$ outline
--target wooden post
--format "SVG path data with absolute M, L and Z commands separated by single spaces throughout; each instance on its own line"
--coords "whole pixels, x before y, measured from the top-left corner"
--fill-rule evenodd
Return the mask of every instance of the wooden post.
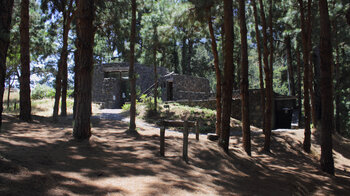
M 199 122 L 197 119 L 195 127 L 196 131 L 196 140 L 199 140 Z
M 165 126 L 162 126 L 160 129 L 160 156 L 163 156 L 164 158 L 165 154 Z
M 185 122 L 184 120 L 184 124 L 183 139 L 183 158 L 187 163 L 188 161 L 188 124 L 187 119 Z

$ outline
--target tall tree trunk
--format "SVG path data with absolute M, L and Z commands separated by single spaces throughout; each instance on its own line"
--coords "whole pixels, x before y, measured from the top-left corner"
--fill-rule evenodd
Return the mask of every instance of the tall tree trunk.
M 223 92 L 223 101 L 222 105 L 223 111 L 222 119 L 221 134 L 219 140 L 219 146 L 221 146 L 225 152 L 228 152 L 229 139 L 230 135 L 230 118 L 231 114 L 232 96 L 233 81 L 234 79 L 233 75 L 234 71 L 233 58 L 233 15 L 232 0 L 224 0 L 224 18 L 225 40 L 224 47 L 225 45 L 224 56 L 224 69 Z
M 210 12 L 211 8 L 211 6 L 208 10 L 209 15 L 208 16 L 208 24 L 211 40 L 211 45 L 212 51 L 214 58 L 214 63 L 216 79 L 216 135 L 220 136 L 221 132 L 221 115 L 222 111 L 221 104 L 221 71 L 219 65 L 219 58 L 217 49 L 217 45 L 215 37 L 214 32 L 212 21 L 212 17 Z
M 187 45 L 186 42 L 187 38 L 185 37 L 183 37 L 182 42 L 182 55 L 181 64 L 182 70 L 182 74 L 187 74 L 187 63 L 186 58 L 187 60 L 187 55 L 186 55 L 188 51 L 187 49 Z
M 20 48 L 21 54 L 21 63 L 20 96 L 20 114 L 19 118 L 24 121 L 31 121 L 31 111 L 30 88 L 30 62 L 29 41 L 30 41 L 29 34 L 29 0 L 22 0 L 21 3 L 21 17 L 20 30 L 21 50 Z
M 314 77 L 313 64 L 311 60 L 309 59 L 309 74 L 308 78 L 309 82 L 309 90 L 311 106 L 311 120 L 314 127 L 315 128 L 317 128 L 317 119 L 316 108 L 316 104 L 314 86 Z M 310 58 L 310 56 L 308 57 Z
M 94 0 L 79 0 L 77 5 L 78 13 L 78 20 L 77 24 L 78 32 L 77 38 L 78 36 L 78 57 L 85 57 L 83 58 L 78 58 L 78 71 L 79 79 L 78 83 L 83 85 L 79 85 L 79 90 L 77 95 L 77 99 L 76 112 L 74 124 L 73 135 L 76 139 L 86 139 L 90 138 L 91 134 L 91 127 L 90 123 L 91 111 L 91 88 L 93 64 L 93 56 L 94 36 L 95 30 L 93 25 L 94 15 Z
M 319 0 L 320 22 L 320 46 L 321 68 L 321 106 L 322 110 L 321 119 L 321 157 L 320 162 L 322 170 L 334 176 L 334 162 L 332 154 L 332 149 L 333 113 L 333 103 L 332 80 L 332 56 L 331 33 L 331 28 L 329 19 L 328 8 L 327 0 Z
M 311 144 L 311 138 L 310 121 L 311 115 L 310 117 L 309 88 L 310 90 L 309 85 L 310 84 L 309 79 L 309 58 L 308 35 L 309 27 L 306 27 L 305 21 L 303 0 L 298 0 L 299 2 L 300 13 L 301 21 L 301 31 L 302 39 L 303 51 L 304 73 L 304 110 L 305 114 L 304 119 L 305 126 L 304 137 L 303 147 L 306 152 L 310 152 Z M 307 4 L 311 4 L 309 0 Z
M 264 131 L 265 136 L 264 147 L 264 151 L 269 152 L 270 150 L 270 146 L 272 123 L 272 91 L 271 86 L 272 82 L 271 73 L 269 73 L 273 70 L 270 70 L 269 61 L 268 56 L 269 58 L 268 40 L 267 29 L 267 25 L 265 16 L 264 7 L 262 0 L 259 0 L 260 7 L 260 11 L 262 23 L 263 37 L 263 48 L 264 53 L 263 54 L 263 58 L 265 77 L 265 81 L 266 89 L 265 87 L 266 95 L 265 93 L 266 97 L 265 118 L 265 122 Z
M 2 123 L 3 101 L 4 89 L 5 89 L 6 67 L 6 60 L 8 48 L 10 41 L 10 36 L 11 20 L 13 4 L 13 0 L 1 0 L 0 13 L 0 129 L 1 131 Z
M 134 56 L 135 50 L 136 30 L 136 8 L 137 10 L 136 0 L 131 0 L 132 6 L 132 15 L 131 28 L 130 47 L 130 57 L 129 76 L 130 84 L 131 98 L 130 117 L 129 131 L 134 132 L 136 131 L 136 122 L 135 124 L 136 116 L 136 79 L 134 71 L 134 60 L 135 62 Z
M 302 86 L 301 81 L 302 81 L 301 76 L 301 64 L 300 53 L 299 46 L 298 44 L 296 52 L 297 64 L 297 72 L 298 88 L 297 86 L 298 90 L 297 89 L 298 93 L 298 105 L 299 113 L 298 112 L 299 119 L 299 123 L 302 116 L 301 114 L 302 106 L 302 97 L 301 84 Z
M 191 59 L 193 52 L 193 44 L 194 44 L 193 40 L 189 38 L 188 41 L 188 50 L 187 61 L 186 66 L 187 64 L 187 74 L 192 75 L 191 63 Z
M 288 34 L 285 38 L 286 48 L 287 60 L 288 68 L 289 82 L 290 90 L 290 94 L 291 96 L 295 96 L 295 87 L 294 76 L 294 72 L 292 60 L 291 47 L 291 39 L 289 35 Z
M 243 147 L 243 148 L 250 157 L 251 154 L 251 141 L 250 130 L 249 107 L 249 92 L 248 87 L 249 89 L 248 70 L 248 54 L 247 37 L 247 33 L 245 13 L 245 0 L 239 0 L 239 19 L 240 23 L 241 45 L 241 80 L 240 84 L 241 98 L 241 102 L 242 124 Z
M 58 63 L 58 69 L 56 77 L 55 86 L 55 98 L 53 112 L 53 121 L 57 121 L 57 119 L 59 111 L 59 103 L 61 94 L 62 78 L 62 59 L 60 59 Z
M 66 100 L 67 100 L 68 80 L 68 70 L 67 66 L 68 54 L 68 36 L 70 29 L 71 21 L 73 20 L 75 13 L 75 11 L 73 11 L 73 1 L 75 0 L 70 0 L 69 3 L 68 9 L 64 11 L 63 16 L 64 14 L 63 27 L 63 45 L 60 58 L 62 65 L 62 91 L 61 112 L 61 116 L 67 116 L 67 105 Z
M 154 25 L 154 36 L 153 43 L 154 41 L 153 55 L 154 71 L 155 82 L 154 91 L 154 111 L 157 112 L 157 104 L 158 88 L 158 82 L 157 65 L 157 48 L 158 42 L 157 44 L 158 39 L 157 32 L 157 27 L 158 26 Z
M 335 117 L 335 131 L 340 134 L 341 132 L 340 123 L 341 125 L 340 118 L 340 92 L 341 94 L 340 85 L 340 55 L 338 37 L 338 32 L 337 23 L 336 19 L 335 19 L 333 27 L 334 27 L 334 34 L 336 47 L 336 51 L 335 70 L 335 93 Z
M 79 84 L 78 86 L 79 78 L 79 62 L 78 51 L 77 49 L 74 53 L 74 63 L 75 61 L 74 70 L 74 75 L 75 73 L 74 80 L 74 95 L 73 112 L 73 118 L 74 120 L 76 115 L 77 101 L 77 97 L 79 90 Z M 75 43 L 77 44 L 76 46 L 78 47 L 78 41 Z M 77 35 L 78 33 L 78 27 L 77 30 Z
M 177 49 L 176 39 L 174 39 L 173 48 L 173 59 L 174 57 L 173 62 L 174 72 L 177 73 L 179 73 L 179 66 L 178 68 L 179 64 L 179 59 Z
M 261 53 L 260 36 L 260 31 L 258 25 L 258 13 L 256 4 L 255 0 L 252 0 L 251 2 L 253 7 L 255 24 L 256 40 L 257 44 L 258 60 L 259 72 L 259 76 L 261 95 L 261 110 L 262 114 L 261 114 L 263 122 L 262 124 L 263 132 L 265 133 L 265 110 L 265 93 L 263 77 L 263 69 Z
M 10 101 L 11 87 L 12 86 L 11 79 L 11 74 L 8 79 L 8 87 L 7 102 L 7 108 L 11 107 L 10 106 Z
M 67 104 L 66 102 L 67 98 L 68 80 L 68 73 L 67 62 L 68 52 L 67 48 L 68 44 L 68 34 L 69 30 L 68 27 L 64 27 L 63 46 L 61 54 L 62 66 L 62 92 L 61 111 L 61 116 L 66 116 L 67 114 Z

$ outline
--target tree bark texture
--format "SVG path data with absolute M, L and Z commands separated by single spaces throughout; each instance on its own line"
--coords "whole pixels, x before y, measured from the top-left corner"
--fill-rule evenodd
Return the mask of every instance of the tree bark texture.
M 79 85 L 79 90 L 77 93 L 77 99 L 76 112 L 74 124 L 73 136 L 77 139 L 86 139 L 90 138 L 91 134 L 91 127 L 90 123 L 91 111 L 91 94 L 93 62 L 93 56 L 94 34 L 95 30 L 93 25 L 94 15 L 94 0 L 79 0 L 77 5 L 78 13 L 78 19 L 77 23 L 78 33 L 77 37 L 78 37 L 78 69 L 77 71 L 79 76 L 78 79 L 79 79 L 78 83 L 83 85 Z
M 68 56 L 68 37 L 71 23 L 74 17 L 76 12 L 73 9 L 73 1 L 75 0 L 70 0 L 68 9 L 64 14 L 63 35 L 63 45 L 61 54 L 62 66 L 62 93 L 61 112 L 61 116 L 67 116 L 67 100 L 68 80 L 68 68 L 67 64 Z
M 248 54 L 247 37 L 247 33 L 245 13 L 245 0 L 239 0 L 239 19 L 240 23 L 241 45 L 241 77 L 240 86 L 241 102 L 242 124 L 243 147 L 243 148 L 250 157 L 251 153 L 251 140 L 250 130 L 249 107 L 249 92 L 248 87 L 249 89 L 248 70 Z
M 270 150 L 270 146 L 272 123 L 272 98 L 273 94 L 271 86 L 272 84 L 271 72 L 269 64 L 269 58 L 268 60 L 269 54 L 268 43 L 267 26 L 265 14 L 264 10 L 264 6 L 262 0 L 259 0 L 260 7 L 260 11 L 262 23 L 263 37 L 263 47 L 264 49 L 263 58 L 265 77 L 265 81 L 266 89 L 265 87 L 266 95 L 265 120 L 264 132 L 265 136 L 264 147 L 264 151 L 269 152 Z
M 30 53 L 29 48 L 30 44 L 29 31 L 29 0 L 22 0 L 21 3 L 21 11 L 20 34 L 20 45 L 21 45 L 20 49 L 21 57 L 20 56 L 21 64 L 20 89 L 20 114 L 19 118 L 24 121 L 28 121 L 27 122 L 31 121 L 31 111 L 30 88 Z
M 222 121 L 221 134 L 219 140 L 219 146 L 221 146 L 225 152 L 228 152 L 229 139 L 230 135 L 230 122 L 232 99 L 232 94 L 233 82 L 234 78 L 233 75 L 234 71 L 233 58 L 233 15 L 232 0 L 224 0 L 224 16 L 225 42 L 224 47 L 225 45 L 224 56 L 224 69 L 223 92 L 223 101 L 222 106 L 223 110 Z
M 10 41 L 10 35 L 11 21 L 13 6 L 13 0 L 1 0 L 0 13 L 0 129 L 1 131 L 2 123 L 3 101 L 3 97 L 5 88 L 6 68 L 6 61 L 7 53 Z
M 259 76 L 261 95 L 261 110 L 263 119 L 263 133 L 265 130 L 265 107 L 265 91 L 263 77 L 263 72 L 262 57 L 261 52 L 260 37 L 260 33 L 258 21 L 258 13 L 256 4 L 255 0 L 251 0 L 252 5 L 253 7 L 255 24 L 256 40 L 257 44 L 258 60 L 259 72 Z
M 321 106 L 322 110 L 321 119 L 321 157 L 320 161 L 322 170 L 334 176 L 334 162 L 332 152 L 332 146 L 333 116 L 333 103 L 332 80 L 332 62 L 333 58 L 332 56 L 331 33 L 331 28 L 329 19 L 328 8 L 327 0 L 319 0 L 320 22 L 320 46 L 321 68 Z
M 135 50 L 136 30 L 136 8 L 137 10 L 136 0 L 132 0 L 132 17 L 131 28 L 130 47 L 130 57 L 129 76 L 130 84 L 131 98 L 130 117 L 129 131 L 136 131 L 136 122 L 135 124 L 136 116 L 136 79 L 134 71 L 134 63 L 135 59 L 134 56 Z
M 221 101 L 221 76 L 221 71 L 219 65 L 219 58 L 217 49 L 217 45 L 215 37 L 214 32 L 212 21 L 212 16 L 211 18 L 210 9 L 212 8 L 207 8 L 209 9 L 208 24 L 211 40 L 211 45 L 212 51 L 214 58 L 214 63 L 216 79 L 216 135 L 220 136 L 221 132 L 221 116 L 222 112 Z
M 303 0 L 298 0 L 299 2 L 300 13 L 301 21 L 301 29 L 302 41 L 303 51 L 304 73 L 304 81 L 303 79 L 304 85 L 304 113 L 305 111 L 304 120 L 305 125 L 304 138 L 303 147 L 305 151 L 309 153 L 310 152 L 311 144 L 311 140 L 310 119 L 311 121 L 310 110 L 309 85 L 310 84 L 309 79 L 309 58 L 308 39 L 308 35 L 309 27 L 306 26 L 305 18 L 304 13 L 304 7 Z

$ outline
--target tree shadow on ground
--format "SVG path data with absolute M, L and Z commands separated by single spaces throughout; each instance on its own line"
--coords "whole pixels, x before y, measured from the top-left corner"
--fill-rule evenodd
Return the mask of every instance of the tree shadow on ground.
M 130 187 L 118 186 L 119 181 L 126 179 L 137 180 L 141 178 L 151 179 L 143 184 L 143 195 L 168 194 L 173 194 L 172 189 L 181 190 L 190 193 L 202 193 L 208 188 L 217 195 L 244 194 L 275 195 L 288 193 L 305 195 L 314 194 L 321 189 L 328 189 L 326 193 L 345 195 L 349 193 L 350 187 L 350 180 L 342 176 L 332 177 L 326 176 L 317 169 L 318 163 L 300 151 L 300 144 L 296 144 L 288 136 L 274 135 L 272 145 L 273 152 L 269 155 L 258 153 L 252 157 L 240 156 L 239 139 L 234 140 L 229 154 L 225 154 L 218 148 L 216 143 L 204 140 L 196 141 L 193 137 L 189 137 L 189 164 L 182 160 L 182 135 L 178 133 L 166 134 L 166 157 L 159 157 L 159 132 L 139 131 L 140 135 L 136 137 L 128 135 L 125 131 L 128 127 L 128 123 L 112 120 L 92 119 L 93 135 L 89 141 L 80 141 L 72 139 L 72 121 L 69 117 L 60 119 L 60 123 L 51 123 L 50 118 L 40 117 L 34 117 L 34 123 L 22 123 L 5 115 L 5 125 L 8 129 L 4 130 L 0 139 L 0 195 L 69 195 L 73 194 L 92 195 L 106 195 L 110 193 L 123 194 L 130 194 Z M 263 141 L 261 137 L 253 137 L 253 150 L 257 152 Z M 112 184 L 103 184 L 108 180 L 112 180 Z

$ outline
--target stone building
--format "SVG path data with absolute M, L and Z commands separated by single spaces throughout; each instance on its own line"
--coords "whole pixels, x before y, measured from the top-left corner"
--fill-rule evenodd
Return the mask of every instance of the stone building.
M 284 128 L 291 128 L 292 120 L 292 116 L 293 112 L 298 109 L 295 106 L 297 98 L 293 96 L 288 96 L 280 95 L 275 92 L 273 98 L 272 126 L 273 129 Z M 261 93 L 260 89 L 249 89 L 249 111 L 250 121 L 251 125 L 262 128 L 263 124 L 263 118 L 261 104 Z M 231 117 L 236 119 L 241 120 L 241 103 L 240 92 L 241 91 L 237 90 L 233 92 L 232 98 L 231 113 Z M 215 98 L 210 98 L 206 100 L 177 101 L 181 104 L 192 106 L 197 106 L 214 110 L 216 110 L 216 102 Z
M 93 80 L 92 99 L 95 102 L 100 103 L 102 108 L 121 108 L 122 105 L 130 99 L 129 81 L 128 79 L 129 63 L 110 63 L 108 64 L 99 64 L 94 66 Z M 136 90 L 139 92 L 143 92 L 154 84 L 154 75 L 153 66 L 148 66 L 139 64 L 135 64 L 136 82 Z M 166 75 L 168 72 L 166 68 L 158 67 L 157 69 L 159 76 Z
M 99 64 L 94 67 L 93 79 L 92 100 L 95 102 L 100 103 L 102 108 L 120 108 L 125 102 L 129 101 L 129 82 L 128 77 L 129 63 L 111 63 L 109 64 Z M 161 90 L 161 94 L 160 96 L 164 101 L 169 100 L 194 99 L 209 99 L 210 91 L 209 81 L 204 78 L 168 73 L 167 69 L 159 66 L 157 69 L 159 80 L 159 86 Z M 135 64 L 135 73 L 137 74 L 136 87 L 138 93 L 152 92 L 154 84 L 154 73 L 153 66 L 148 66 L 139 64 Z
M 204 99 L 208 99 L 210 95 L 210 91 L 209 80 L 205 78 L 196 77 L 192 76 L 175 74 L 176 73 L 170 73 L 160 78 L 159 82 L 161 87 L 162 94 L 161 95 L 162 100 L 167 101 L 186 100 L 190 99 L 193 100 Z

